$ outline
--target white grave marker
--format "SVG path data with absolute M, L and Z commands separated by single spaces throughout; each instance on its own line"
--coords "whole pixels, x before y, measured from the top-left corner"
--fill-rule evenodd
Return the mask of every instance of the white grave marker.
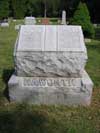
M 66 11 L 62 11 L 62 25 L 66 25 Z
M 36 24 L 36 20 L 35 17 L 25 17 L 25 25 L 35 25 Z
M 15 48 L 14 52 L 15 64 L 16 75 L 13 75 L 10 80 L 8 84 L 9 88 L 10 99 L 13 100 L 20 102 L 26 102 L 36 104 L 54 104 L 75 105 L 89 105 L 91 101 L 92 90 L 93 84 L 85 70 L 85 67 L 87 59 L 87 51 L 84 43 L 84 39 L 81 27 L 79 26 L 65 26 L 67 25 L 61 26 L 57 25 L 53 26 L 46 25 L 23 25 L 25 26 L 21 26 L 20 32 L 17 39 Z

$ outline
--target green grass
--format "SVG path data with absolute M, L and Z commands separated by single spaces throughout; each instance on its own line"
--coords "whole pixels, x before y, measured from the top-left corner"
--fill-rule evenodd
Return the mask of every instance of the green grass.
M 100 88 L 100 41 L 93 40 L 91 43 L 89 43 L 86 45 L 88 50 L 88 62 L 86 67 L 87 71 L 91 77 L 94 83 L 94 87 L 96 88 Z
M 10 27 L 8 28 L 0 28 L 0 133 L 100 133 L 100 41 L 92 40 L 92 42 L 87 44 L 88 54 L 89 57 L 86 69 L 92 79 L 94 83 L 94 88 L 93 92 L 92 103 L 90 107 L 78 107 L 56 106 L 48 106 L 42 105 L 40 106 L 30 105 L 11 103 L 9 103 L 7 99 L 4 95 L 4 91 L 7 84 L 8 80 L 12 73 L 14 68 L 13 59 L 13 52 L 14 44 L 16 39 L 17 33 L 14 28 L 15 24 L 23 23 L 23 21 L 19 20 L 16 22 L 11 22 Z

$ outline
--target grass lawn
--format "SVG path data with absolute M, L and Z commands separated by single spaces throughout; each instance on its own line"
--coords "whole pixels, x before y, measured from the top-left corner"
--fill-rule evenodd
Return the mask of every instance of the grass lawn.
M 20 20 L 16 22 L 11 22 L 9 28 L 0 28 L 0 133 L 100 133 L 100 41 L 96 40 L 92 40 L 92 42 L 87 44 L 86 44 L 88 51 L 88 57 L 89 57 L 86 69 L 92 79 L 94 83 L 94 88 L 93 93 L 92 102 L 91 106 L 87 107 L 77 107 L 57 106 L 47 106 L 43 105 L 39 106 L 34 106 L 23 104 L 25 103 L 21 104 L 9 103 L 4 94 L 5 94 L 4 91 L 6 87 L 8 80 L 12 73 L 14 68 L 13 61 L 13 51 L 15 40 L 17 35 L 17 31 L 15 31 L 15 27 L 14 29 L 15 24 L 22 23 Z

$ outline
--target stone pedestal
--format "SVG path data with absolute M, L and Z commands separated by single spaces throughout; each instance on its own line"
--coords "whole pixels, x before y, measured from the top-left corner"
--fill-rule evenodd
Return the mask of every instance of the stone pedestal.
M 15 75 L 12 76 L 9 82 L 9 86 L 10 90 L 9 89 L 10 97 L 11 101 L 24 102 L 34 104 L 38 104 L 55 105 L 59 104 L 62 105 L 85 105 L 85 106 L 90 104 L 91 100 L 93 83 L 91 81 L 87 73 L 84 71 L 82 75 L 82 78 L 55 78 L 37 77 L 19 77 Z
M 58 25 L 54 26 L 42 25 L 36 25 L 32 26 L 26 25 L 25 26 L 21 26 L 19 35 L 18 36 L 15 47 L 14 53 L 15 69 L 15 73 L 11 78 L 8 83 L 9 89 L 9 94 L 11 101 L 23 102 L 27 102 L 33 104 L 47 104 L 47 105 L 51 104 L 56 105 L 56 104 L 71 105 L 89 105 L 91 101 L 93 83 L 84 69 L 86 64 L 87 58 L 87 51 L 84 42 L 83 34 L 80 26 L 62 26 Z

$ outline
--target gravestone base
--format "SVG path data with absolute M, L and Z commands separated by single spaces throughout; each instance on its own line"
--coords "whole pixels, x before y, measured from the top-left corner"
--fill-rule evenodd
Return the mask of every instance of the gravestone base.
M 39 104 L 54 105 L 83 105 L 85 106 L 90 104 L 91 100 L 93 84 L 87 73 L 84 71 L 82 75 L 82 78 L 65 78 L 61 77 L 57 78 L 41 77 L 19 77 L 13 74 L 11 78 L 8 83 L 10 100 L 12 101 L 21 102 L 26 102 L 30 104 L 36 104 L 41 105 Z

